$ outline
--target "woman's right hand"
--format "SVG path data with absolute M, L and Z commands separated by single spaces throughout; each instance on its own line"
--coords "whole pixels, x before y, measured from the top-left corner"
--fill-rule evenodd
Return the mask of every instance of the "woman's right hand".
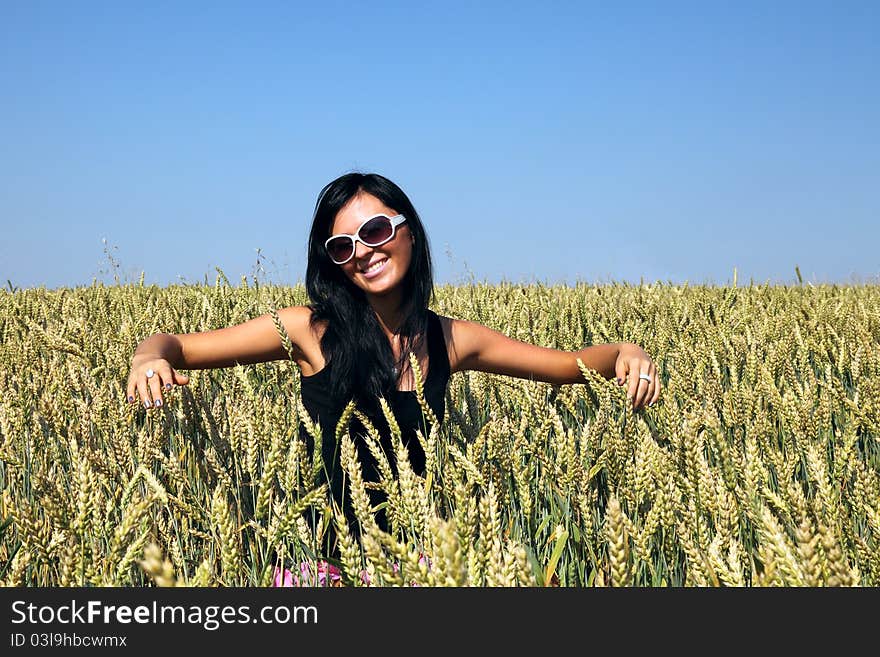
M 145 408 L 158 407 L 163 405 L 162 392 L 171 390 L 173 385 L 188 385 L 189 377 L 176 371 L 166 359 L 148 354 L 135 354 L 132 359 L 132 364 L 127 386 L 127 399 L 129 403 L 135 403 L 138 395 Z

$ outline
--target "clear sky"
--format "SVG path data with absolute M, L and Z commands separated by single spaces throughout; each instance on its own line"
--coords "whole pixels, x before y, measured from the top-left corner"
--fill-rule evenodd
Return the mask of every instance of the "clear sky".
M 730 282 L 736 266 L 739 282 L 794 282 L 796 264 L 807 282 L 878 280 L 880 262 L 880 2 L 445 2 L 49 2 L 0 0 L 0 283 L 21 287 L 89 285 L 95 277 L 109 282 L 102 238 L 129 279 L 144 271 L 147 283 L 214 280 L 218 266 L 233 280 L 253 273 L 258 249 L 268 258 L 266 278 L 281 284 L 304 279 L 307 238 L 316 196 L 325 183 L 350 170 L 376 171 L 394 180 L 410 197 L 429 231 L 437 283 L 465 280 L 569 282 Z

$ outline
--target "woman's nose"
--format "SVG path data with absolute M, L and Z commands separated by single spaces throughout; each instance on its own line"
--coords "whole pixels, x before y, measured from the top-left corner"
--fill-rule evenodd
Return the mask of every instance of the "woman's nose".
M 372 252 L 373 248 L 366 245 L 359 241 L 355 241 L 355 249 L 354 258 L 357 259 L 364 257 Z

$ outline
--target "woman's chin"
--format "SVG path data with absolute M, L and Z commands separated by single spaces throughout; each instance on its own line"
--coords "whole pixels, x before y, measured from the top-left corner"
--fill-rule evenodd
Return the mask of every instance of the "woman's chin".
M 359 275 L 360 282 L 362 289 L 372 294 L 381 294 L 390 292 L 393 288 L 394 270 L 392 263 L 387 263 L 385 267 L 381 270 L 376 277 L 368 278 L 362 274 Z
M 390 293 L 394 290 L 394 286 L 381 281 L 368 281 L 361 287 L 365 292 L 371 295 L 378 296 L 384 296 Z

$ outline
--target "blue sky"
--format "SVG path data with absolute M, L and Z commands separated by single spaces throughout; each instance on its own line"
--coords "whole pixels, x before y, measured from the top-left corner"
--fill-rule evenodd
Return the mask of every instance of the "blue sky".
M 104 238 L 125 276 L 162 284 L 215 278 L 218 266 L 233 280 L 253 273 L 258 249 L 268 258 L 266 277 L 285 284 L 304 280 L 306 243 L 316 196 L 324 184 L 350 170 L 377 171 L 396 181 L 410 197 L 426 225 L 439 283 L 464 280 L 565 282 L 652 281 L 728 283 L 736 266 L 739 282 L 793 282 L 796 264 L 807 282 L 877 280 L 880 270 L 880 87 L 878 83 L 880 2 L 597 3 L 388 3 L 0 2 L 0 282 L 22 287 L 87 285 L 107 278 Z

